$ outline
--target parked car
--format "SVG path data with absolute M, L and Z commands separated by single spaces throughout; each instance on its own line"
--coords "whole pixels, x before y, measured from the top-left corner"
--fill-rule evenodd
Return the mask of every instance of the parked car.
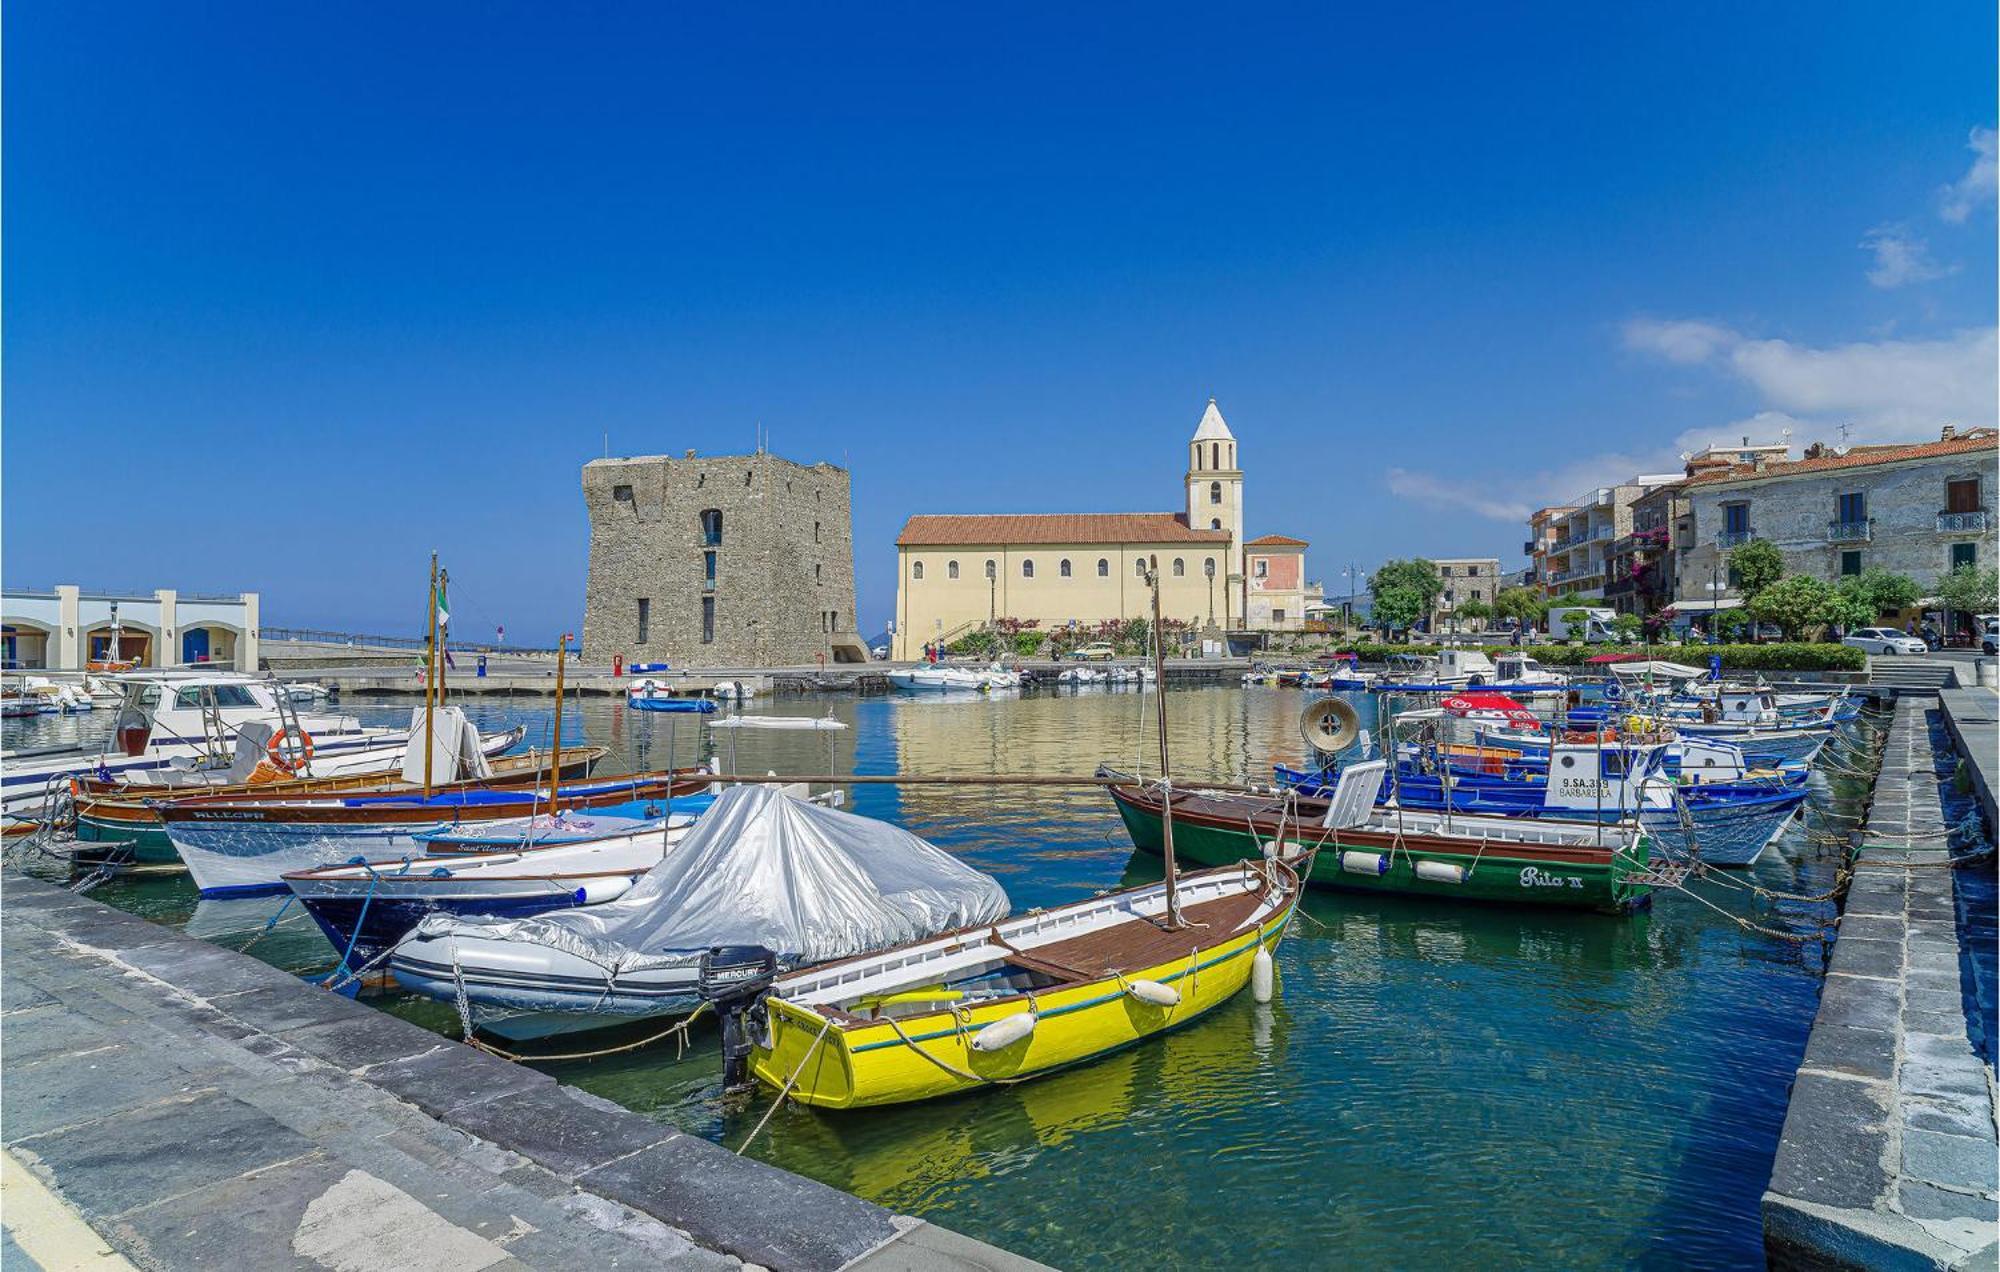
M 1857 648 L 1876 655 L 1921 655 L 1929 652 L 1925 642 L 1896 629 L 1875 627 L 1857 629 L 1842 639 L 1841 644 Z
M 1109 642 L 1097 641 L 1082 646 L 1072 651 L 1068 657 L 1077 660 L 1111 660 L 1116 656 L 1114 647 Z
M 1984 620 L 1981 636 L 1981 652 L 1990 656 L 2000 652 L 2000 618 L 1989 617 Z

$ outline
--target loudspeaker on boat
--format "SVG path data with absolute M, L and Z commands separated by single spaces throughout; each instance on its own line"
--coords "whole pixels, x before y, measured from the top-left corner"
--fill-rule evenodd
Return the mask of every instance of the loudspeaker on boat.
M 1304 741 L 1316 751 L 1333 754 L 1343 750 L 1355 741 L 1360 732 L 1358 715 L 1353 707 L 1343 699 L 1330 697 L 1311 702 L 1302 714 L 1299 728 Z

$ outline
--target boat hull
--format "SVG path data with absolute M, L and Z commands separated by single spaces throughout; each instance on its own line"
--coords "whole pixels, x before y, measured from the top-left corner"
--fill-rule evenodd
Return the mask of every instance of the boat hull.
M 824 1109 L 860 1108 L 937 1098 L 1043 1075 L 1085 1063 L 1199 1019 L 1238 993 L 1249 980 L 1257 948 L 1276 950 L 1296 902 L 1296 892 L 1283 908 L 1262 924 L 1215 947 L 1119 976 L 1110 976 L 1039 994 L 1033 999 L 1037 1025 L 1025 1040 L 994 1051 L 975 1051 L 970 1042 L 981 1029 L 1022 1011 L 1022 1002 L 1010 1000 L 853 1027 L 821 1033 L 826 1019 L 811 1009 L 774 997 L 766 999 L 769 1027 L 766 1044 L 752 1050 L 753 1075 L 775 1089 L 791 1080 L 790 1097 Z M 1123 987 L 1143 979 L 1176 990 L 1180 1001 L 1170 1008 L 1139 1001 Z
M 1306 881 L 1309 885 L 1354 892 L 1382 893 L 1624 914 L 1647 902 L 1651 891 L 1632 877 L 1644 870 L 1649 848 L 1643 837 L 1630 857 L 1617 852 L 1548 852 L 1508 843 L 1466 844 L 1413 835 L 1403 837 L 1398 849 L 1390 837 L 1364 831 L 1327 831 L 1294 815 L 1286 821 L 1221 816 L 1183 809 L 1177 797 L 1174 814 L 1174 844 L 1177 861 L 1221 866 L 1261 855 L 1265 844 L 1280 836 L 1320 847 Z M 1111 793 L 1136 848 L 1161 853 L 1165 842 L 1157 801 L 1137 798 L 1125 787 L 1113 787 Z M 1343 866 L 1343 853 L 1386 854 L 1389 868 L 1384 873 L 1357 873 Z M 1465 868 L 1462 881 L 1453 882 L 1420 877 L 1418 862 L 1433 862 Z

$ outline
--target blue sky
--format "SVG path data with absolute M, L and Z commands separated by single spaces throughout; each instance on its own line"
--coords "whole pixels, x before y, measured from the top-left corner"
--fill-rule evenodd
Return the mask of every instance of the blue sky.
M 4 571 L 9 584 L 262 591 L 266 623 L 412 631 L 432 547 L 452 566 L 463 632 L 542 640 L 580 624 L 587 538 L 578 467 L 596 455 L 747 450 L 760 423 L 785 456 L 851 464 L 862 627 L 878 631 L 893 605 L 893 535 L 911 512 L 1154 510 L 1177 506 L 1185 440 L 1214 394 L 1242 442 L 1250 530 L 1308 537 L 1311 575 L 1414 553 L 1519 557 L 1522 512 L 1737 431 L 1863 441 L 1994 422 L 1994 26 L 1992 5 L 1379 6 L 994 8 L 978 14 L 941 6 L 7 5 L 4 17 Z

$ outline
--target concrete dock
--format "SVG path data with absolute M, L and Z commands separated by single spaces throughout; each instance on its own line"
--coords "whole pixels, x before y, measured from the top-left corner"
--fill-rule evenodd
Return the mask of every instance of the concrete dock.
M 1992 1268 L 2000 1261 L 1999 1136 L 1994 1095 L 1994 892 L 1992 859 L 1954 869 L 1954 813 L 1967 802 L 1947 797 L 1958 761 L 1936 697 L 1898 698 L 1818 1012 L 1800 1068 L 1763 1208 L 1767 1253 L 1777 1267 Z
M 8 1159 L 5 1266 L 185 1267 L 391 1269 L 640 1267 L 906 1270 L 1031 1269 L 1040 1265 L 724 1149 L 368 1007 L 318 989 L 279 969 L 9 871 L 0 918 L 0 1134 Z

